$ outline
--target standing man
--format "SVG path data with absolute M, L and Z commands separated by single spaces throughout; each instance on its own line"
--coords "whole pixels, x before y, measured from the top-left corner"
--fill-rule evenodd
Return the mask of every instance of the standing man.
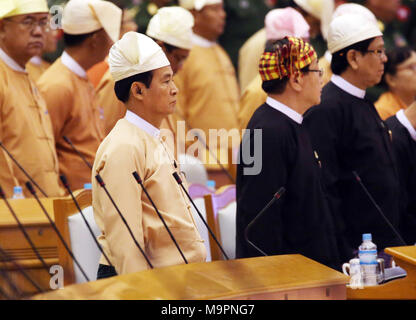
M 100 174 L 137 240 L 154 267 L 161 267 L 185 263 L 142 189 L 133 178 L 132 173 L 137 171 L 147 191 L 166 222 L 188 262 L 204 262 L 206 257 L 205 247 L 194 222 L 189 201 L 181 188 L 176 182 L 172 174 L 178 171 L 174 158 L 160 135 L 160 126 L 163 119 L 174 112 L 178 91 L 173 81 L 173 73 L 168 60 L 159 45 L 145 35 L 129 31 L 111 49 L 109 59 L 110 70 L 115 81 L 115 91 L 117 96 L 124 104 L 127 110 L 126 116 L 115 124 L 114 128 L 99 147 L 93 169 L 93 176 Z M 96 222 L 102 231 L 99 241 L 115 268 L 108 266 L 105 259 L 101 259 L 97 278 L 146 270 L 149 266 L 130 236 L 125 226 L 105 193 L 93 178 L 93 205 Z
M 277 41 L 273 45 L 266 49 L 260 60 L 259 69 L 262 79 L 262 86 L 268 95 L 266 102 L 256 110 L 247 127 L 249 131 L 244 135 L 240 150 L 241 163 L 237 170 L 237 187 L 236 254 L 238 258 L 258 256 L 259 252 L 246 241 L 245 235 L 247 227 L 281 187 L 285 187 L 286 192 L 281 199 L 273 204 L 247 233 L 248 239 L 268 255 L 298 253 L 338 270 L 341 264 L 339 260 L 335 229 L 332 216 L 320 183 L 320 170 L 321 162 L 313 148 L 307 131 L 303 124 L 303 113 L 313 105 L 320 102 L 322 71 L 319 69 L 317 55 L 312 46 L 299 38 L 288 37 Z M 261 143 L 262 154 L 254 155 L 254 162 L 259 161 L 261 165 L 261 172 L 250 172 L 254 164 L 246 163 L 247 153 L 258 148 Z M 255 138 L 256 130 L 261 130 L 261 141 Z
M 416 200 L 415 196 L 416 190 L 416 108 L 416 102 L 413 102 L 407 109 L 398 111 L 395 115 L 386 120 L 387 124 L 392 131 L 393 137 L 393 146 L 395 151 L 399 176 L 402 187 L 401 198 L 402 213 L 399 227 L 400 233 L 403 237 L 407 245 L 416 245 Z
M 58 165 L 50 116 L 47 110 L 46 105 L 37 88 L 30 78 L 25 67 L 28 61 L 33 57 L 41 54 L 44 46 L 46 34 L 49 28 L 49 10 L 45 0 L 10 0 L 1 2 L 0 10 L 0 139 L 2 143 L 45 192 L 49 196 L 60 196 L 64 194 L 63 189 L 59 186 Z M 28 179 L 9 158 L 1 149 L 0 154 L 0 183 L 8 198 L 12 196 L 14 186 L 23 186 Z
M 346 261 L 352 257 L 352 250 L 357 249 L 360 244 L 363 233 L 372 233 L 374 241 L 380 250 L 388 246 L 400 244 L 394 233 L 385 222 L 353 174 L 354 170 L 361 178 L 363 183 L 393 226 L 397 226 L 399 221 L 399 184 L 391 141 L 391 134 L 385 124 L 380 118 L 373 104 L 365 98 L 366 89 L 375 85 L 381 81 L 387 59 L 382 34 L 378 26 L 361 15 L 351 15 L 347 14 L 335 18 L 330 25 L 328 40 L 329 49 L 332 55 L 331 67 L 333 74 L 330 82 L 324 87 L 320 104 L 310 109 L 305 118 L 305 123 L 312 138 L 312 142 L 320 156 L 323 164 L 323 175 L 332 208 L 340 228 L 346 227 L 343 233 L 350 248 L 342 260 Z
M 94 86 L 89 82 L 86 72 L 89 68 L 106 57 L 113 42 L 118 40 L 120 29 L 122 11 L 115 5 L 108 1 L 96 0 L 70 0 L 64 8 L 62 22 L 66 49 L 62 55 L 41 77 L 38 83 L 41 91 L 45 97 L 52 122 L 61 172 L 67 176 L 70 186 L 74 189 L 82 189 L 85 183 L 90 183 L 91 171 L 79 156 L 64 139 L 64 136 L 68 137 L 90 164 L 94 162 L 95 153 L 104 136 L 103 127 L 104 123 L 103 110 L 97 105 Z
M 209 136 L 209 129 L 224 129 L 228 132 L 233 129 L 238 128 L 239 90 L 234 68 L 227 54 L 216 42 L 219 36 L 223 33 L 226 15 L 223 6 L 222 0 L 179 0 L 181 6 L 191 11 L 195 20 L 193 40 L 193 46 L 188 58 L 175 78 L 175 82 L 181 92 L 179 96 L 179 111 L 184 117 L 189 127 L 201 129 L 207 139 Z M 225 140 L 217 141 L 217 146 L 221 145 Z M 205 163 L 209 162 L 207 158 L 201 160 Z

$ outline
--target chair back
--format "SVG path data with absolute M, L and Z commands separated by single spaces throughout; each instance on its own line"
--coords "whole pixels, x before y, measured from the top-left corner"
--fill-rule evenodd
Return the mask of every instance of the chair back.
M 90 280 L 92 281 L 96 280 L 99 262 L 101 253 L 73 201 L 71 197 L 54 199 L 54 204 L 55 222 L 58 229 L 71 250 Z M 58 241 L 58 251 L 59 261 L 64 270 L 64 281 L 65 285 L 86 282 L 85 278 L 68 253 L 60 241 Z M 97 237 L 102 233 L 96 224 L 94 219 L 92 205 L 92 195 L 91 190 L 82 190 L 74 193 L 76 199 L 83 213 L 95 236 Z
M 204 196 L 207 218 L 208 224 L 214 233 L 229 258 L 234 260 L 235 256 L 236 214 L 236 189 L 235 185 L 227 185 L 217 190 L 215 194 L 208 194 Z M 210 238 L 210 243 L 212 260 L 223 260 L 224 256 L 218 246 L 212 238 Z
M 188 190 L 191 197 L 204 219 L 207 221 L 207 217 L 206 213 L 204 197 L 207 194 L 211 194 L 215 193 L 215 190 L 209 188 L 203 185 L 196 183 L 192 183 L 194 184 L 190 184 Z M 207 257 L 206 261 L 209 262 L 211 261 L 211 251 L 210 246 L 209 233 L 205 225 L 193 206 L 191 208 L 194 220 L 201 237 L 204 241 L 205 246 L 207 251 Z
M 179 154 L 178 158 L 180 169 L 185 175 L 186 179 L 189 184 L 193 183 L 197 183 L 205 186 L 208 180 L 208 176 L 207 171 L 203 163 L 197 158 L 190 155 L 184 154 Z

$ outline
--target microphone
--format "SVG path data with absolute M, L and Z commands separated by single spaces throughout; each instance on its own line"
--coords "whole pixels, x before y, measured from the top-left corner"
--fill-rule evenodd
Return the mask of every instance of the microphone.
M 0 146 L 7 154 L 10 158 L 23 173 L 32 183 L 32 184 L 36 186 L 43 195 L 44 197 L 48 197 L 48 196 L 43 190 L 34 180 L 19 163 L 1 142 L 0 141 Z
M 149 259 L 134 236 L 128 224 L 118 207 L 109 193 L 102 178 L 98 173 L 95 177 L 98 183 L 104 190 L 107 196 L 113 205 L 122 220 L 124 224 L 127 228 L 129 233 L 135 244 L 143 256 L 150 267 L 152 269 L 154 268 Z
M 203 217 L 199 210 L 190 196 L 186 189 L 183 185 L 182 179 L 181 179 L 176 171 L 172 174 L 176 181 L 181 187 L 185 193 L 195 209 L 197 213 L 208 230 L 210 234 L 216 243 L 226 259 L 227 260 L 229 260 L 229 258 L 220 244 L 218 240 L 213 232 Z
M 86 159 L 78 150 L 67 136 L 64 135 L 63 138 L 71 147 L 85 163 L 92 171 L 92 166 Z
M 36 192 L 30 182 L 28 182 L 30 181 L 26 182 L 26 187 L 35 198 L 45 215 L 49 221 L 52 227 L 67 251 L 80 270 L 83 275 L 88 282 L 90 281 L 84 270 L 82 268 L 67 244 L 63 238 L 63 237 L 50 217 L 50 216 L 47 212 L 47 211 L 39 199 L 36 193 Z
M 38 284 L 28 275 L 26 271 L 7 254 L 1 246 L 0 248 L 0 253 L 2 257 L 3 255 L 3 260 L 7 262 L 11 262 L 27 280 L 41 293 L 43 293 L 44 292 Z M 10 278 L 5 271 L 1 270 L 5 273 L 3 273 L 3 277 L 8 279 L 7 281 L 11 286 L 16 293 L 19 294 L 19 291 L 16 286 L 14 286 L 13 282 Z
M 403 245 L 405 246 L 407 245 L 403 239 L 388 219 L 384 214 L 383 212 L 370 193 L 366 187 L 363 183 L 360 177 L 356 171 L 352 171 L 353 174 L 363 190 L 373 205 L 377 210 L 382 217 L 393 232 L 398 238 Z
M 163 217 L 160 213 L 149 194 L 144 186 L 142 181 L 137 171 L 136 171 L 132 173 L 134 177 L 137 182 L 142 188 L 158 215 L 172 240 L 177 248 L 185 263 L 186 264 L 188 264 L 188 262 L 179 246 L 177 242 L 166 223 Z
M 285 192 L 287 190 L 283 187 L 281 187 L 275 194 L 272 199 L 256 216 L 247 226 L 245 230 L 245 239 L 250 246 L 251 246 L 263 255 L 268 256 L 266 253 L 259 248 L 252 242 L 250 241 L 248 236 L 250 230 L 257 221 L 270 207 L 274 202 L 280 199 Z
M 65 175 L 60 175 L 60 179 L 64 186 L 66 188 L 79 212 L 88 229 L 98 248 L 103 255 L 110 266 L 113 267 L 113 266 L 108 257 L 103 250 L 95 236 L 93 231 L 90 225 L 86 219 L 80 207 L 78 202 L 74 196 L 72 191 L 66 178 Z
M 5 194 L 1 186 L 0 187 L 0 196 L 4 201 L 9 210 L 17 223 L 19 228 L 22 232 L 27 241 L 36 255 L 40 261 L 45 270 L 47 271 L 48 275 L 50 275 L 48 266 L 42 257 L 39 253 L 36 247 L 32 241 L 30 237 L 26 231 L 23 225 L 20 221 L 15 212 L 11 206 L 5 195 Z

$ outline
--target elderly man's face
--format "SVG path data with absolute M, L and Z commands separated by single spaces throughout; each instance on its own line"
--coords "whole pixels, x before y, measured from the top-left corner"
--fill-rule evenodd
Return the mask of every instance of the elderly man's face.
M 49 13 L 35 13 L 33 14 L 20 15 L 4 19 L 0 21 L 0 36 L 3 49 L 18 63 L 23 67 L 31 57 L 42 54 L 45 42 L 46 34 L 50 27 L 49 24 Z

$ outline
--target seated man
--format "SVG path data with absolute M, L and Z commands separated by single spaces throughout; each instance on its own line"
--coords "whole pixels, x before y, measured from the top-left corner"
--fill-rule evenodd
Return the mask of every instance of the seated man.
M 174 112 L 178 91 L 172 80 L 173 73 L 168 60 L 159 45 L 147 36 L 133 32 L 128 32 L 110 50 L 109 61 L 110 69 L 115 82 L 115 91 L 117 96 L 124 104 L 127 110 L 126 116 L 117 122 L 114 128 L 104 140 L 98 149 L 93 168 L 93 176 L 100 174 L 114 200 L 132 230 L 134 237 L 154 267 L 161 267 L 185 263 L 148 199 L 131 174 L 136 171 L 142 179 L 144 185 L 159 211 L 165 220 L 188 262 L 205 262 L 206 250 L 193 219 L 189 201 L 181 188 L 176 182 L 172 174 L 178 171 L 174 157 L 164 141 L 160 137 L 160 126 L 163 119 L 168 115 Z M 114 267 L 108 266 L 106 260 L 102 258 L 98 278 L 119 274 L 124 274 L 148 269 L 149 265 L 139 250 L 106 194 L 93 178 L 93 205 L 96 221 L 102 232 L 99 241 Z
M 303 122 L 303 113 L 313 105 L 320 101 L 322 71 L 318 69 L 317 55 L 312 46 L 299 38 L 285 37 L 266 49 L 260 61 L 259 69 L 263 82 L 262 86 L 268 95 L 266 102 L 256 110 L 248 124 L 240 149 L 241 164 L 237 167 L 237 189 L 236 254 L 238 258 L 258 256 L 260 252 L 248 243 L 245 234 L 247 227 L 281 187 L 285 187 L 286 191 L 283 197 L 268 208 L 247 235 L 251 242 L 267 255 L 288 254 L 298 253 L 335 269 L 340 269 L 335 225 L 320 182 L 321 164 L 318 155 L 314 150 Z M 261 153 L 254 152 L 254 165 L 247 160 L 247 155 L 261 145 Z M 261 162 L 261 170 L 255 171 L 256 162 Z M 255 138 L 260 129 L 261 139 Z

